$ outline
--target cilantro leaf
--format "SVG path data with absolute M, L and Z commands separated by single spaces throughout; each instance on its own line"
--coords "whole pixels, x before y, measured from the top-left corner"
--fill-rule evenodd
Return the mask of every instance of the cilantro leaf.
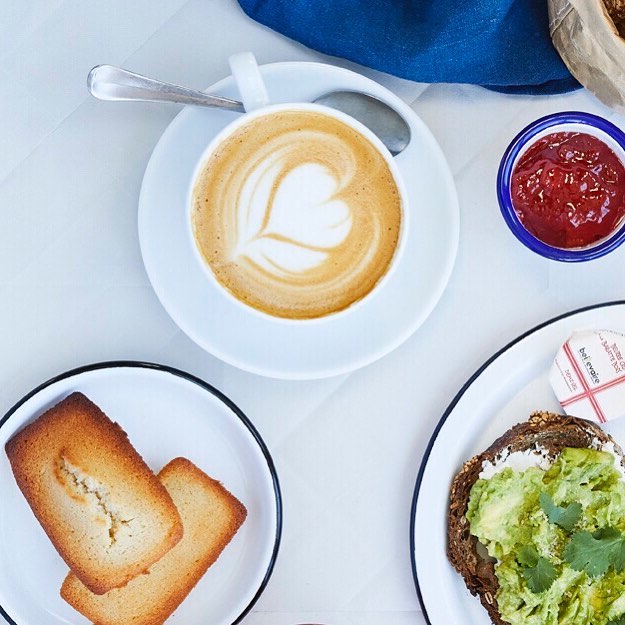
M 582 510 L 581 504 L 577 502 L 572 503 L 565 507 L 559 506 L 554 502 L 550 495 L 545 492 L 541 492 L 540 497 L 540 504 L 542 509 L 548 517 L 549 522 L 557 525 L 561 527 L 566 531 L 570 532 L 580 519 Z
M 520 549 L 518 553 L 516 558 L 519 563 L 525 566 L 529 567 L 533 567 L 537 564 L 539 557 L 537 550 L 531 545 L 526 545 Z
M 606 527 L 608 528 L 602 528 L 593 533 L 593 537 L 606 542 L 609 552 L 610 563 L 616 572 L 623 572 L 625 569 L 625 536 L 615 528 Z
M 527 583 L 530 590 L 534 593 L 540 593 L 550 588 L 557 576 L 557 571 L 550 561 L 543 557 L 538 557 L 535 566 L 526 566 L 523 571 L 523 575 Z
M 612 554 L 611 553 L 612 563 L 615 571 L 618 573 L 625 571 L 625 540 L 621 540 L 614 548 Z
M 564 559 L 570 564 L 573 569 L 586 572 L 589 576 L 594 577 L 604 574 L 611 566 L 618 572 L 625 570 L 625 539 L 619 531 L 613 528 L 608 527 L 599 529 L 592 533 L 584 530 L 576 532 L 564 549 Z
M 526 545 L 520 549 L 515 559 L 523 566 L 523 575 L 531 591 L 535 593 L 539 593 L 548 589 L 553 583 L 557 576 L 557 571 L 551 562 L 545 558 L 540 556 L 534 547 L 530 545 Z

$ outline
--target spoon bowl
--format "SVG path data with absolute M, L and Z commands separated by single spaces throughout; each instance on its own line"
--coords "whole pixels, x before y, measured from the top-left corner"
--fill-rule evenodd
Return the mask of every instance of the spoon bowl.
M 313 102 L 344 112 L 360 122 L 377 135 L 394 157 L 403 151 L 411 140 L 410 127 L 400 114 L 381 100 L 365 93 L 350 91 L 334 91 L 316 98 Z
M 142 101 L 165 102 L 211 107 L 238 112 L 246 112 L 241 102 L 149 78 L 121 68 L 109 65 L 98 65 L 91 70 L 87 79 L 87 85 L 90 93 L 98 99 L 110 101 Z M 334 91 L 316 98 L 314 102 L 346 113 L 367 127 L 380 139 L 394 157 L 406 148 L 411 138 L 409 125 L 399 113 L 382 101 L 368 94 L 351 91 Z

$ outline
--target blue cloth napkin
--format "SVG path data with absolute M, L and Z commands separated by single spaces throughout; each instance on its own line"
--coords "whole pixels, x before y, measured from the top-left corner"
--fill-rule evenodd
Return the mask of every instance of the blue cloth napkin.
M 404 78 L 420 82 L 471 83 L 510 93 L 550 94 L 568 91 L 581 86 L 571 76 L 551 42 L 549 32 L 546 0 L 238 0 L 244 11 L 255 20 L 313 49 Z

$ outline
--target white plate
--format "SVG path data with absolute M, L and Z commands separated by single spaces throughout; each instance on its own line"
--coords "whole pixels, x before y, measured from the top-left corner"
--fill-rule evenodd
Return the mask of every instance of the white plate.
M 263 375 L 288 379 L 311 379 L 340 374 L 368 364 L 397 347 L 411 335 L 427 317 L 439 299 L 449 278 L 456 255 L 459 225 L 457 197 L 452 177 L 440 148 L 425 125 L 407 105 L 382 86 L 356 73 L 329 65 L 296 62 L 265 65 L 260 68 L 272 103 L 308 101 L 335 89 L 348 89 L 368 92 L 387 102 L 402 114 L 411 126 L 412 138 L 409 147 L 395 159 L 405 179 L 411 210 L 405 250 L 397 269 L 381 287 L 384 291 L 346 316 L 330 317 L 318 323 L 285 324 L 257 315 L 246 314 L 212 282 L 208 280 L 193 253 L 188 237 L 186 195 L 195 164 L 214 135 L 236 117 L 234 113 L 196 107 L 183 110 L 166 130 L 155 149 L 145 172 L 139 204 L 139 234 L 143 260 L 152 285 L 167 312 L 183 331 L 200 346 L 229 364 Z M 208 91 L 237 98 L 232 79 L 228 78 L 211 87 Z
M 526 419 L 533 410 L 562 411 L 550 387 L 547 375 L 558 348 L 577 329 L 609 329 L 625 333 L 625 302 L 612 302 L 572 312 L 547 322 L 521 336 L 498 352 L 477 371 L 456 396 L 439 422 L 426 450 L 417 481 L 413 502 L 411 529 L 411 554 L 416 588 L 426 621 L 432 625 L 491 625 L 491 621 L 478 599 L 470 595 L 462 579 L 451 566 L 446 557 L 447 510 L 450 484 L 462 463 L 483 450 L 511 426 Z M 625 419 L 603 426 L 618 442 L 625 443 Z
M 277 553 L 281 527 L 281 504 L 278 482 L 272 460 L 261 438 L 247 418 L 223 395 L 199 379 L 170 368 L 142 363 L 120 362 L 95 365 L 68 372 L 35 389 L 6 414 L 0 423 L 0 582 L 0 612 L 8 622 L 20 625 L 83 625 L 89 622 L 60 598 L 59 591 L 67 569 L 36 520 L 15 482 L 4 449 L 5 442 L 25 424 L 73 391 L 79 390 L 91 399 L 127 432 L 131 441 L 152 469 L 157 471 L 174 457 L 185 456 L 211 476 L 221 481 L 248 509 L 247 519 L 232 541 L 168 622 L 172 625 L 228 625 L 237 621 L 249 610 L 263 590 L 271 574 Z

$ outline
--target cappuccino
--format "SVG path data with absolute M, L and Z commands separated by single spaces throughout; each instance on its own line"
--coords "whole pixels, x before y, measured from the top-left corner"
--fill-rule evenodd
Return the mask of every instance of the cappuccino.
M 218 144 L 198 170 L 192 193 L 191 219 L 195 241 L 201 255 L 219 283 L 240 301 L 266 314 L 289 319 L 313 319 L 344 310 L 367 295 L 387 272 L 395 254 L 402 226 L 402 199 L 393 174 L 385 157 L 368 138 L 338 118 L 320 111 L 292 108 L 256 116 L 237 127 Z

